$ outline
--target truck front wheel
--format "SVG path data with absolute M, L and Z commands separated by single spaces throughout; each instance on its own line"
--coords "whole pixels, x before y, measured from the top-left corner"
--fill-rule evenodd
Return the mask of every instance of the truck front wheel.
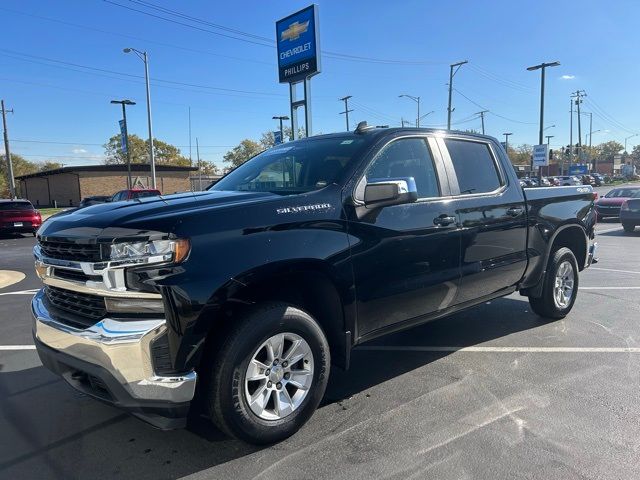
M 559 319 L 563 318 L 571 311 L 577 295 L 579 282 L 577 261 L 573 253 L 570 249 L 563 247 L 553 252 L 547 268 L 541 297 L 529 297 L 529 302 L 533 311 L 541 317 L 552 319 Z
M 293 306 L 274 302 L 259 306 L 246 313 L 224 342 L 208 372 L 209 376 L 205 392 L 209 413 L 215 424 L 226 433 L 245 441 L 256 444 L 267 444 L 282 440 L 293 434 L 310 418 L 322 399 L 327 384 L 330 367 L 330 351 L 325 335 L 318 323 L 307 313 Z
M 630 233 L 634 232 L 635 228 L 635 226 L 634 224 L 622 223 L 623 228 L 625 232 Z

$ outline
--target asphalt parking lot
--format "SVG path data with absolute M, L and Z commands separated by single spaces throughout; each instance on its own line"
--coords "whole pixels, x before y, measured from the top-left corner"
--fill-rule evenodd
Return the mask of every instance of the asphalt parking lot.
M 187 477 L 196 479 L 417 478 L 562 478 L 640 478 L 640 395 L 638 389 L 640 358 L 640 228 L 633 234 L 625 234 L 619 223 L 612 221 L 598 224 L 599 262 L 581 274 L 579 295 L 572 313 L 564 320 L 546 323 L 531 312 L 525 298 L 515 295 L 361 346 L 353 355 L 349 372 L 334 370 L 323 406 L 297 435 L 277 445 L 261 449 L 225 437 L 202 419 L 194 418 L 189 430 L 163 432 L 76 392 L 42 367 L 32 346 L 30 302 L 33 289 L 40 288 L 33 269 L 31 249 L 36 239 L 29 236 L 0 237 L 0 271 L 23 272 L 0 292 L 0 479 L 95 478 L 157 479 Z

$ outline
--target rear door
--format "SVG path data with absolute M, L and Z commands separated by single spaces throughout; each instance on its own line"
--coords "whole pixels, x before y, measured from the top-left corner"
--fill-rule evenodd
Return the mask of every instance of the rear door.
M 391 328 L 400 323 L 445 309 L 454 302 L 459 276 L 460 237 L 455 220 L 455 212 L 443 163 L 435 140 L 424 136 L 411 135 L 393 139 L 380 148 L 369 163 L 354 192 L 356 207 L 347 211 L 357 299 L 358 337 L 382 329 Z M 414 203 L 369 209 L 361 203 L 365 181 L 414 177 L 420 198 Z
M 487 139 L 450 136 L 438 139 L 448 171 L 452 193 L 455 197 L 455 209 L 461 233 L 461 279 L 456 304 L 461 304 L 494 294 L 517 283 L 523 276 L 527 261 L 526 249 L 527 225 L 523 192 L 512 172 L 505 172 L 494 144 Z

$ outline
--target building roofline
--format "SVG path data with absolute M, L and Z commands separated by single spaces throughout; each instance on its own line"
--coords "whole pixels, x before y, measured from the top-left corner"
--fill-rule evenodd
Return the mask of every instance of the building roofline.
M 20 180 L 29 178 L 42 177 L 59 174 L 86 172 L 127 172 L 127 164 L 115 164 L 113 165 L 95 165 L 73 166 L 64 167 L 18 176 L 15 177 Z M 164 165 L 156 165 L 156 172 L 188 172 L 197 171 L 198 167 L 188 166 Z M 146 164 L 131 164 L 131 171 L 136 173 L 141 172 L 150 172 L 150 167 Z

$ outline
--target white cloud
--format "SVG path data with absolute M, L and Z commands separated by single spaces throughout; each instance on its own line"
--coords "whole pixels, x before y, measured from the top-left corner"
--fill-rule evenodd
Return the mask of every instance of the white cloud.
M 573 80 L 575 77 L 575 75 L 568 75 L 566 74 L 559 77 L 563 80 Z
M 81 148 L 74 148 L 72 151 L 73 154 L 82 154 L 87 153 L 89 152 L 85 149 Z

